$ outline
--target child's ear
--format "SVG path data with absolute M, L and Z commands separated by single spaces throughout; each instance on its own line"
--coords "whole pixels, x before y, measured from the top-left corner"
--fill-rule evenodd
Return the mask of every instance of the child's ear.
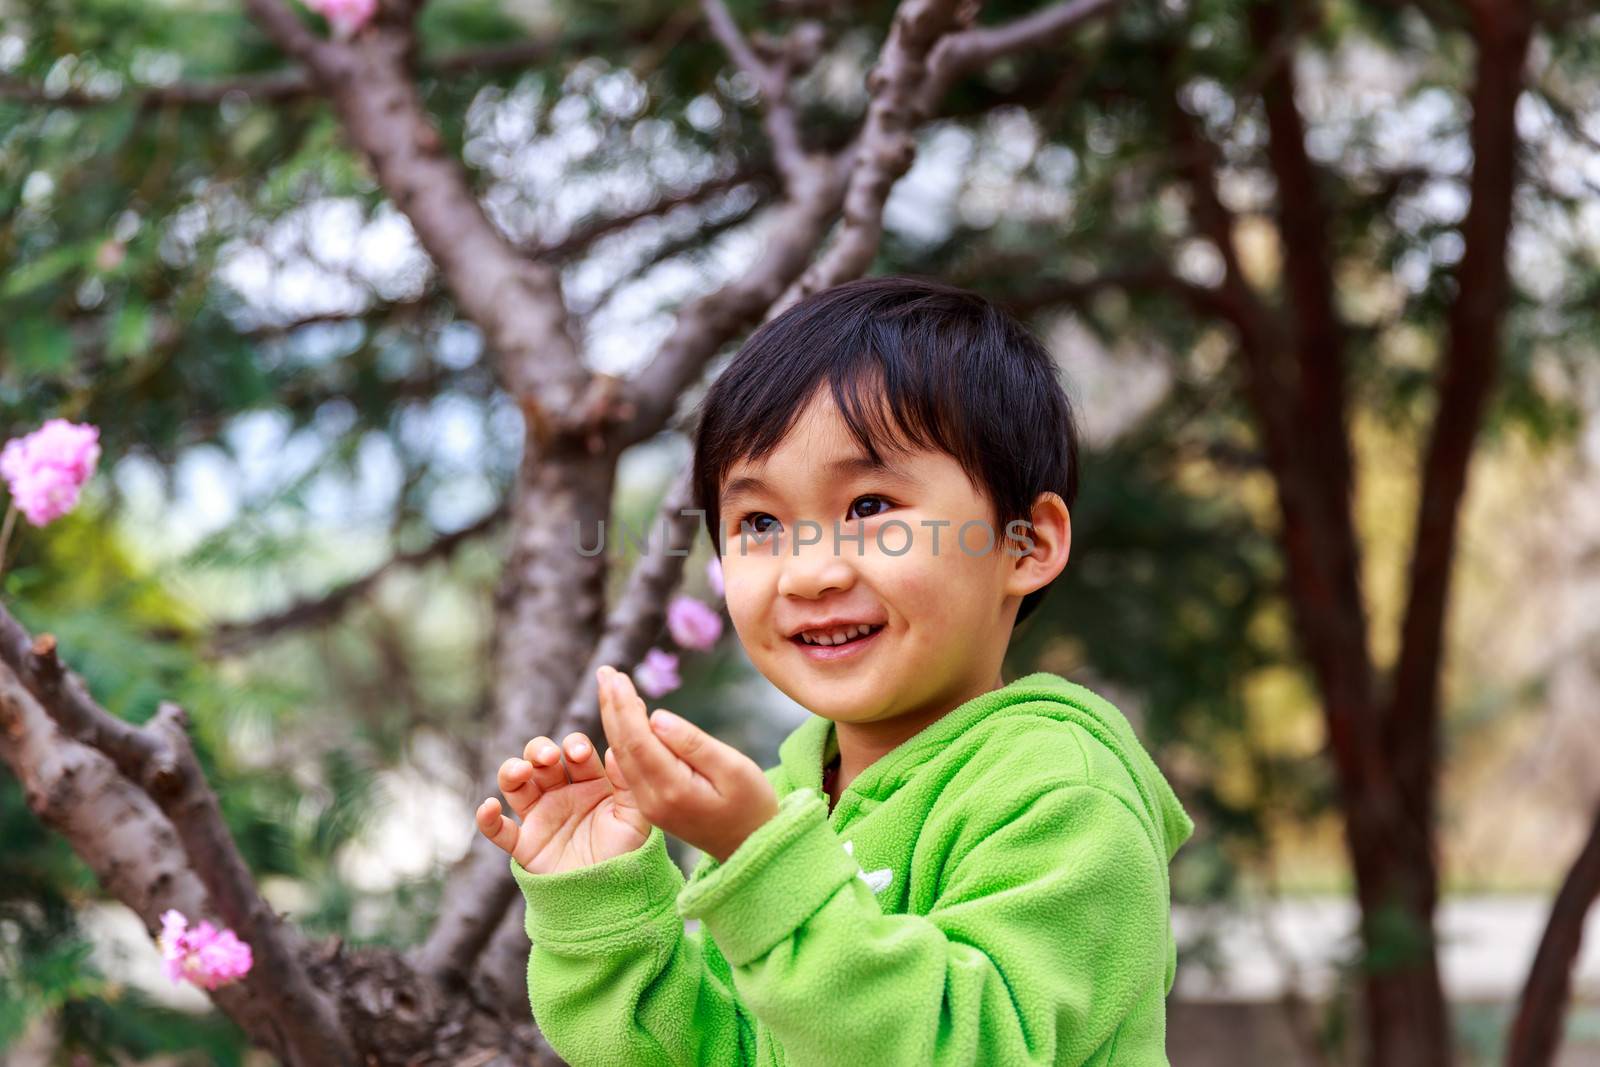
M 1021 597 L 1047 585 L 1059 575 L 1068 560 L 1071 543 L 1071 520 L 1069 511 L 1060 495 L 1054 492 L 1043 492 L 1035 501 L 1027 524 L 1015 520 L 1007 525 L 1002 543 L 1013 565 L 1007 583 L 1006 594 Z

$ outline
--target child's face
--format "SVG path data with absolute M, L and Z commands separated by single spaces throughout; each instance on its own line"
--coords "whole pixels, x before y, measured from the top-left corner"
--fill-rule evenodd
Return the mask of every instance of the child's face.
M 883 455 L 895 472 L 834 469 L 837 462 L 865 459 L 826 387 L 821 388 L 773 453 L 762 462 L 738 461 L 724 478 L 720 519 L 725 546 L 722 561 L 730 619 L 757 669 L 807 710 L 837 722 L 867 723 L 913 713 L 940 714 L 961 701 L 994 687 L 1021 596 L 1048 581 L 1006 549 L 1005 530 L 997 527 L 989 505 L 951 455 L 936 451 Z M 858 647 L 817 651 L 790 638 L 797 629 L 832 617 L 884 625 Z M 765 485 L 741 490 L 735 483 L 744 478 L 757 478 Z M 972 520 L 962 549 L 955 536 Z M 741 550 L 741 521 L 750 524 Z M 765 532 L 776 536 L 763 542 L 753 535 Z M 843 538 L 863 534 L 863 545 Z

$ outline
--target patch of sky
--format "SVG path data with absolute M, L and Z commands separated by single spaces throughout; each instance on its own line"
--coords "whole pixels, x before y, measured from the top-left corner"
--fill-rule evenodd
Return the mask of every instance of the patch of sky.
M 481 331 L 472 323 L 462 320 L 458 320 L 447 325 L 441 329 L 433 350 L 434 360 L 450 370 L 462 370 L 474 364 L 481 358 L 483 350 L 483 339 Z
M 0 71 L 11 71 L 21 64 L 26 55 L 27 47 L 26 41 L 21 35 L 12 33 L 0 34 Z
M 721 127 L 723 120 L 723 110 L 712 96 L 702 93 L 691 99 L 685 110 L 685 116 L 690 125 L 703 132 L 712 133 Z
M 886 230 L 911 243 L 935 244 L 947 238 L 954 227 L 954 209 L 961 192 L 964 174 L 974 152 L 973 136 L 955 124 L 939 124 L 920 136 L 913 164 L 904 177 L 893 186 L 885 204 L 884 225 Z
M 606 112 L 615 117 L 624 119 L 631 118 L 642 112 L 648 100 L 648 94 L 642 82 L 629 69 L 618 69 L 602 74 L 595 79 L 592 91 L 595 98 Z

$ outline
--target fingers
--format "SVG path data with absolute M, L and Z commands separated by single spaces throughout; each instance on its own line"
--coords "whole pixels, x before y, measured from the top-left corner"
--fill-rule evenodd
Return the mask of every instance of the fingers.
M 592 744 L 584 733 L 575 731 L 569 734 L 565 740 L 563 750 L 566 760 L 566 769 L 572 783 L 605 777 L 605 772 Z
M 607 737 L 619 757 L 634 792 L 648 805 L 655 805 L 664 797 L 686 786 L 693 773 L 651 730 L 645 704 L 627 675 L 607 667 L 601 667 L 608 674 L 602 685 L 610 691 L 610 714 L 606 721 Z
M 615 748 L 609 748 L 605 754 L 604 769 L 613 789 L 612 796 L 613 804 L 619 809 L 629 809 L 642 815 L 637 797 L 629 784 Z
M 616 704 L 614 681 L 617 672 L 607 665 L 597 669 L 597 693 L 602 723 L 608 745 L 604 760 L 605 771 L 613 789 L 613 803 L 623 809 L 631 809 L 642 814 L 640 800 L 633 783 L 623 767 L 621 744 L 627 732 L 626 724 L 621 720 Z
M 597 683 L 596 688 L 602 727 L 606 738 L 609 750 L 615 750 L 622 739 L 623 727 L 617 720 L 612 693 L 612 685 L 611 680 L 615 672 L 610 666 L 602 665 L 596 672 Z
M 546 791 L 565 785 L 568 781 L 577 782 L 597 779 L 605 776 L 593 745 L 582 732 L 573 732 L 567 736 L 564 754 L 545 734 L 535 738 L 526 745 L 523 758 L 507 758 L 498 771 L 497 784 L 519 819 L 525 819 L 528 812 Z M 563 767 L 563 754 L 567 761 Z
M 608 744 L 607 767 L 611 766 L 613 760 L 620 759 L 620 746 L 626 734 L 626 726 L 620 720 L 615 701 L 613 681 L 616 672 L 608 666 L 603 665 L 597 671 L 597 694 L 602 727 Z M 617 785 L 614 778 L 613 785 Z
M 498 800 L 489 797 L 478 808 L 475 814 L 475 821 L 481 832 L 506 853 L 511 853 L 518 839 L 518 825 L 503 814 Z
M 533 764 L 533 780 L 540 788 L 541 792 L 567 784 L 568 778 L 562 762 L 560 750 L 550 738 L 544 735 L 540 735 L 529 742 L 524 751 L 524 759 Z
M 679 716 L 658 708 L 649 721 L 651 728 L 669 750 L 710 782 L 714 789 L 719 781 L 726 782 L 734 780 L 739 771 L 749 760 L 744 754 Z
M 502 762 L 497 775 L 497 786 L 519 818 L 524 818 L 543 793 L 543 788 L 536 778 L 536 766 L 526 760 L 512 757 Z

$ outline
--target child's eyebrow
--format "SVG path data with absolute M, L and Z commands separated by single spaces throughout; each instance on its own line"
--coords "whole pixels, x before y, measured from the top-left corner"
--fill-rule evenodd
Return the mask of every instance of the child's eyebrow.
M 917 480 L 900 467 L 884 459 L 875 459 L 863 454 L 836 458 L 823 465 L 823 470 L 829 477 L 840 478 L 863 474 L 874 474 L 887 476 L 912 485 Z M 740 476 L 727 482 L 721 495 L 722 506 L 726 507 L 738 498 L 747 495 L 759 495 L 771 492 L 771 486 L 763 479 L 753 476 Z

